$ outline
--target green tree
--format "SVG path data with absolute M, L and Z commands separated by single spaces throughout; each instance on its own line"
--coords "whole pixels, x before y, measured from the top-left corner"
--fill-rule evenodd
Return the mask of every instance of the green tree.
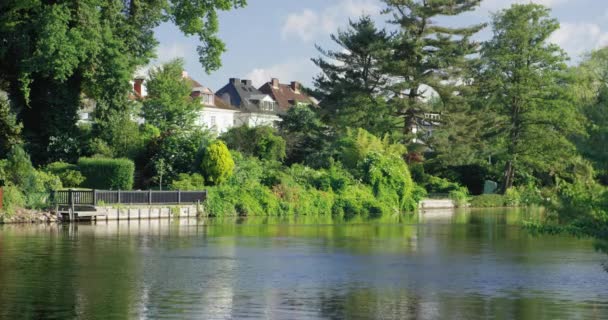
M 8 153 L 13 145 L 21 144 L 21 131 L 22 127 L 20 123 L 17 122 L 16 116 L 12 111 L 10 107 L 9 101 L 0 96 L 0 155 Z
M 286 152 L 287 154 L 286 163 L 290 164 L 299 163 L 304 163 L 312 167 L 326 167 L 330 165 L 330 159 L 333 154 L 332 146 L 336 135 L 333 130 L 322 122 L 318 114 L 310 106 L 298 106 L 288 110 L 287 114 L 281 116 L 282 120 L 279 124 L 279 132 L 286 141 Z
M 202 106 L 199 100 L 191 97 L 191 87 L 188 80 L 182 76 L 184 68 L 184 62 L 180 59 L 176 59 L 157 68 L 150 70 L 147 85 L 148 96 L 143 103 L 143 115 L 147 123 L 154 125 L 163 132 L 171 129 L 184 128 L 188 128 L 193 125 L 197 115 L 197 111 L 201 110 Z
M 199 130 L 178 130 L 167 132 L 155 139 L 148 144 L 148 149 L 145 156 L 140 159 L 140 167 L 144 168 L 142 185 L 148 185 L 152 182 L 148 180 L 155 177 L 157 181 L 160 175 L 158 170 L 160 161 L 164 161 L 163 170 L 163 180 L 169 182 L 175 180 L 180 173 L 190 173 L 197 172 L 200 168 L 200 163 L 203 152 L 211 139 L 210 132 Z
M 406 144 L 412 142 L 415 135 L 411 133 L 417 128 L 419 137 L 425 133 L 420 125 L 424 118 L 424 113 L 430 111 L 432 104 L 427 103 L 426 98 L 434 94 L 439 97 L 442 110 L 449 112 L 454 108 L 466 103 L 462 98 L 468 91 L 466 80 L 469 66 L 469 57 L 478 51 L 480 45 L 470 38 L 486 25 L 482 24 L 465 27 L 447 27 L 436 24 L 439 16 L 455 16 L 475 9 L 482 0 L 432 0 L 382 0 L 387 6 L 383 13 L 393 16 L 389 23 L 398 29 L 391 39 L 391 55 L 385 60 L 383 71 L 392 81 L 385 88 L 386 94 L 392 97 L 391 102 L 399 120 Z
M 547 41 L 552 33 L 560 27 L 558 21 L 550 17 L 550 10 L 540 5 L 531 4 L 527 5 L 514 5 L 510 8 L 500 12 L 493 17 L 493 27 L 494 37 L 483 46 L 482 53 L 482 67 L 477 80 L 481 88 L 480 92 L 486 105 L 485 112 L 492 114 L 495 122 L 487 125 L 489 139 L 497 150 L 496 156 L 501 158 L 505 164 L 503 179 L 503 192 L 513 186 L 517 171 L 522 176 L 555 175 L 566 167 L 569 159 L 576 157 L 576 150 L 569 138 L 573 134 L 581 132 L 581 121 L 577 109 L 573 106 L 566 71 L 566 55 L 558 46 Z
M 154 37 L 154 29 L 164 22 L 171 21 L 186 35 L 198 37 L 199 43 L 198 52 L 201 64 L 209 72 L 220 67 L 220 56 L 226 47 L 217 36 L 218 26 L 218 11 L 245 6 L 245 0 L 168 0 L 146 1 L 64 0 L 60 1 L 1 1 L 0 9 L 0 82 L 7 83 L 7 89 L 24 123 L 24 136 L 28 141 L 36 163 L 44 161 L 47 154 L 45 147 L 50 137 L 65 134 L 71 135 L 76 132 L 77 111 L 81 104 L 83 94 L 96 101 L 99 113 L 95 116 L 104 119 L 106 111 L 122 108 L 129 92 L 129 81 L 138 66 L 146 65 L 154 56 L 158 42 Z
M 262 160 L 268 160 L 281 161 L 285 159 L 286 155 L 286 142 L 282 137 L 276 134 L 276 130 L 271 127 L 265 126 L 251 128 L 246 126 L 242 126 L 232 128 L 221 136 L 221 138 L 231 150 L 239 151 L 245 154 L 254 156 Z
M 383 90 L 387 83 L 388 78 L 381 68 L 390 50 L 389 37 L 386 30 L 379 30 L 369 16 L 364 16 L 355 21 L 350 21 L 348 29 L 331 36 L 339 50 L 326 50 L 316 47 L 322 56 L 312 60 L 321 70 L 321 74 L 315 78 L 315 86 L 320 99 L 321 113 L 323 121 L 342 131 L 348 128 L 363 128 L 375 134 L 382 135 L 392 131 L 396 124 L 385 98 Z
M 223 142 L 218 140 L 209 145 L 205 150 L 201 166 L 207 183 L 213 185 L 218 185 L 227 180 L 233 173 L 235 167 L 235 163 L 227 147 Z
M 580 102 L 585 116 L 586 131 L 587 135 L 576 140 L 578 146 L 583 156 L 591 161 L 596 169 L 603 184 L 608 185 L 608 48 L 604 48 L 590 53 L 578 67 L 573 70 L 577 79 L 574 89 L 578 96 Z

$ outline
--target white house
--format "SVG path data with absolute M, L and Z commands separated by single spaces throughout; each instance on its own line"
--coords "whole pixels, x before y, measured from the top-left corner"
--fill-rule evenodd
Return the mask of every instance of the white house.
M 212 90 L 203 86 L 196 81 L 188 77 L 187 79 L 190 81 L 193 87 L 191 96 L 200 98 L 201 103 L 204 107 L 199 113 L 199 114 L 195 124 L 200 126 L 205 127 L 219 135 L 225 132 L 239 122 L 238 117 L 239 111 L 223 101 L 221 98 L 215 96 Z
M 231 78 L 228 84 L 216 92 L 216 96 L 222 99 L 223 101 L 240 112 L 236 115 L 236 126 L 246 125 L 251 127 L 262 126 L 273 126 L 282 119 L 279 117 L 280 111 L 277 103 L 271 96 L 260 91 L 252 85 L 252 80 L 242 80 L 235 78 Z

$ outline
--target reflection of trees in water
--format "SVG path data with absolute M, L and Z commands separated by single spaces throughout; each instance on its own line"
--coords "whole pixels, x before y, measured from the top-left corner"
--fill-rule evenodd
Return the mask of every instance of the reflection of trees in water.
M 109 318 L 124 318 L 131 314 L 131 305 L 137 289 L 133 279 L 137 273 L 133 252 L 133 247 L 122 241 L 118 246 L 114 239 L 97 239 L 89 237 L 81 237 L 69 226 L 49 226 L 44 228 L 29 227 L 24 231 L 18 229 L 4 230 L 0 235 L 5 237 L 0 245 L 5 253 L 0 261 L 0 318 L 13 319 L 47 319 L 94 318 L 103 315 Z
M 33 235 L 25 237 L 11 230 L 3 230 L 0 237 L 4 237 L 0 243 L 3 254 L 0 258 L 0 318 L 14 319 L 72 318 L 76 316 L 76 299 L 75 286 L 71 280 L 74 270 L 74 244 L 60 241 L 53 241 L 59 234 L 58 229 L 49 227 L 36 231 Z
M 395 290 L 381 290 L 366 288 L 354 288 L 346 291 L 338 290 L 327 290 L 319 296 L 320 304 L 320 316 L 332 319 L 401 319 L 418 318 L 422 310 L 421 299 L 417 294 L 409 292 L 405 289 Z

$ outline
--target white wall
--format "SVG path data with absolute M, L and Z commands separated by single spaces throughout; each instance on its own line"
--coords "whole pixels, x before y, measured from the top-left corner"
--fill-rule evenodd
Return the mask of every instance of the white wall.
M 212 131 L 219 135 L 220 134 L 226 132 L 227 130 L 235 125 L 235 114 L 237 111 L 228 110 L 210 107 L 204 107 L 202 111 L 200 111 L 196 124 L 200 126 L 208 128 Z
M 275 127 L 277 122 L 281 121 L 281 118 L 275 115 L 264 114 L 252 113 L 241 113 L 236 116 L 238 126 L 246 125 L 250 127 L 265 126 L 270 126 Z

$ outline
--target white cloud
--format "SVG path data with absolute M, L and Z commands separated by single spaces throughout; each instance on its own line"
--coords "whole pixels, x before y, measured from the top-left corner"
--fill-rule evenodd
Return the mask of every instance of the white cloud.
M 183 58 L 190 55 L 194 52 L 197 52 L 194 46 L 189 44 L 183 43 L 174 42 L 174 43 L 165 44 L 161 44 L 156 51 L 157 57 L 156 61 L 161 62 L 166 62 L 176 58 Z
M 608 31 L 603 30 L 598 24 L 582 22 L 584 23 L 562 23 L 560 29 L 558 30 L 551 36 L 550 41 L 559 45 L 568 52 L 568 53 L 573 60 L 577 60 L 582 55 L 587 52 L 608 45 Z
M 314 75 L 315 70 L 317 70 L 313 63 L 307 59 L 301 59 L 297 60 L 293 60 L 266 67 L 256 68 L 246 74 L 245 79 L 249 79 L 252 80 L 254 86 L 258 87 L 269 81 L 272 78 L 278 78 L 283 83 L 288 83 L 291 81 L 300 81 L 306 85 L 309 83 Z
M 318 12 L 308 9 L 302 11 L 297 13 L 293 13 L 288 15 L 282 28 L 282 37 L 286 38 L 291 35 L 295 35 L 304 41 L 311 41 L 317 38 L 334 32 L 351 17 L 356 17 L 365 14 L 373 16 L 378 15 L 381 9 L 377 1 L 369 0 L 340 0 L 339 2 Z
M 477 11 L 483 14 L 489 12 L 495 12 L 501 9 L 507 8 L 516 3 L 524 4 L 529 3 L 534 3 L 544 5 L 548 7 L 554 8 L 567 3 L 573 3 L 577 0 L 486 0 L 482 2 L 480 7 Z

